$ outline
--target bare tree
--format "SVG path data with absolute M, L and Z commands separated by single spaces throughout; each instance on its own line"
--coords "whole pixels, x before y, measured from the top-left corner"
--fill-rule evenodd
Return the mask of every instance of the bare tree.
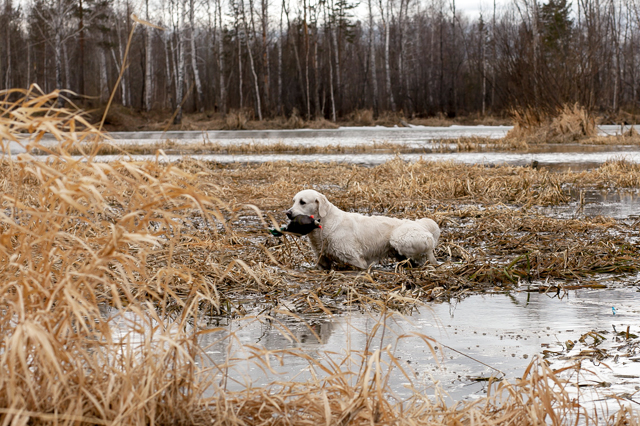
M 337 121 L 334 91 L 334 83 L 333 68 L 331 59 L 332 51 L 332 44 L 330 39 L 328 44 L 329 74 L 330 80 L 329 85 L 330 91 L 331 113 L 331 119 L 334 123 Z M 324 20 L 329 32 L 330 37 L 332 32 L 331 25 L 331 20 L 327 18 L 327 5 L 325 2 L 323 5 L 324 16 Z
M 146 42 L 145 51 L 145 83 L 144 87 L 145 91 L 144 96 L 144 107 L 147 112 L 151 110 L 153 89 L 152 70 L 152 43 L 153 29 L 147 26 L 145 29 L 145 38 Z M 145 18 L 148 22 L 150 21 L 149 8 L 149 0 L 145 0 Z
M 63 82 L 63 43 L 68 39 L 73 36 L 74 31 L 69 27 L 67 17 L 74 11 L 74 4 L 69 0 L 43 0 L 39 6 L 34 9 L 46 26 L 43 30 L 47 32 L 44 38 L 52 44 L 54 55 L 55 83 L 55 88 L 59 90 L 64 89 Z M 64 106 L 64 97 L 58 97 L 58 106 Z
M 4 12 L 5 22 L 4 21 L 5 29 L 5 58 L 6 58 L 4 78 L 4 87 L 8 89 L 11 88 L 12 79 L 11 81 L 12 62 L 11 39 L 11 32 L 12 22 L 13 8 L 11 0 L 5 0 L 5 8 Z M 2 68 L 0 65 L 0 71 Z
M 270 69 L 269 40 L 268 38 L 269 26 L 269 4 L 268 0 L 261 0 L 261 4 L 262 20 L 261 24 L 262 28 L 262 48 L 263 86 L 265 105 L 267 109 L 271 103 L 270 82 L 271 78 Z
M 372 91 L 374 117 L 378 117 L 379 113 L 378 98 L 378 84 L 377 79 L 375 43 L 375 32 L 373 15 L 372 0 L 368 0 L 369 20 L 369 47 L 370 53 L 369 57 L 370 62 Z
M 224 29 L 222 23 L 222 5 L 221 7 L 222 0 L 216 0 L 217 7 L 218 27 L 218 46 L 217 44 L 219 79 L 220 107 L 223 114 L 226 114 L 226 89 L 224 77 L 224 65 L 225 67 L 223 45 Z
M 0 0 L 0 85 L 22 87 L 33 81 L 45 89 L 70 89 L 105 101 L 109 82 L 122 72 L 115 101 L 134 109 L 149 110 L 153 106 L 174 110 L 178 114 L 212 108 L 255 108 L 256 118 L 299 111 L 308 119 L 325 115 L 336 121 L 361 107 L 373 107 L 376 117 L 385 111 L 402 111 L 413 116 L 466 113 L 497 114 L 522 104 L 548 110 L 575 101 L 597 111 L 635 110 L 639 96 L 640 35 L 639 0 L 541 0 L 512 0 L 500 10 L 494 0 L 492 15 L 467 16 L 454 0 L 367 0 L 368 17 L 349 15 L 357 0 L 279 0 L 240 0 L 207 2 L 208 20 L 199 19 L 202 2 L 191 0 L 38 0 L 16 9 L 16 0 Z M 149 28 L 129 40 L 132 10 L 151 20 L 155 16 L 171 30 L 161 36 Z M 132 46 L 132 65 L 123 62 L 125 47 Z M 187 103 L 186 87 L 195 95 Z M 271 12 L 280 9 L 280 20 Z
M 178 17 L 177 26 L 173 29 L 176 37 L 177 56 L 176 77 L 176 111 L 174 119 L 174 124 L 182 124 L 184 90 L 185 78 L 185 52 L 183 28 L 184 28 L 185 8 L 185 0 L 179 0 L 178 11 Z
M 385 42 L 384 49 L 385 55 L 384 59 L 385 63 L 385 78 L 387 94 L 391 111 L 395 113 L 396 111 L 396 105 L 393 94 L 391 83 L 390 56 L 389 50 L 390 44 L 390 31 L 389 16 L 391 8 L 391 0 L 387 0 L 387 14 L 385 18 L 385 8 L 383 4 L 383 0 L 379 0 L 379 6 L 385 37 Z
M 244 30 L 244 38 L 248 53 L 249 57 L 250 69 L 253 76 L 254 82 L 255 97 L 256 101 L 255 107 L 259 120 L 262 121 L 262 113 L 260 95 L 258 79 L 255 67 L 252 50 L 249 42 L 250 38 L 249 33 L 244 4 L 244 0 L 240 0 L 241 7 L 242 19 Z M 253 14 L 253 4 L 252 0 L 248 0 L 250 1 L 250 13 Z
M 284 33 L 283 28 L 283 16 L 285 9 L 285 0 L 282 0 L 280 15 L 279 32 L 279 37 L 277 41 L 278 57 L 278 82 L 277 93 L 278 113 L 282 115 L 284 112 L 282 96 L 282 82 L 283 66 L 282 62 Z
M 204 109 L 203 90 L 197 64 L 197 53 L 195 41 L 196 34 L 194 21 L 195 9 L 195 0 L 189 0 L 189 22 L 190 38 L 191 62 L 191 66 L 194 78 L 194 83 L 196 88 L 197 98 L 197 108 L 201 113 Z

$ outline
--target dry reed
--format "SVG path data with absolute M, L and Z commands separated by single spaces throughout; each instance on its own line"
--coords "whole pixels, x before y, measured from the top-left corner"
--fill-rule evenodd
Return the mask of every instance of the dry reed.
M 531 108 L 512 111 L 514 126 L 506 138 L 524 139 L 529 143 L 559 143 L 574 142 L 597 136 L 595 119 L 591 113 L 577 103 L 573 105 L 566 105 L 551 114 Z
M 604 180 L 634 186 L 638 181 L 627 177 L 638 170 L 624 161 L 612 162 L 599 172 L 555 175 L 530 168 L 466 166 L 450 163 L 407 163 L 396 160 L 375 168 L 340 165 L 271 163 L 258 166 L 222 166 L 185 159 L 181 164 L 113 162 L 106 164 L 91 161 L 99 145 L 87 145 L 81 161 L 68 156 L 80 143 L 98 134 L 78 112 L 55 108 L 56 95 L 12 90 L 13 101 L 0 104 L 0 134 L 3 140 L 19 141 L 29 149 L 52 152 L 45 161 L 28 154 L 2 157 L 0 224 L 1 340 L 0 345 L 0 419 L 6 424 L 318 424 L 521 424 L 562 423 L 588 413 L 563 392 L 565 383 L 543 364 L 533 364 L 518 384 L 502 383 L 493 397 L 452 407 L 417 394 L 407 403 L 390 400 L 386 376 L 400 368 L 392 353 L 384 348 L 364 350 L 356 371 L 312 359 L 301 352 L 290 352 L 326 374 L 312 381 L 231 392 L 220 387 L 226 366 L 204 369 L 197 362 L 204 354 L 197 342 L 201 315 L 234 317 L 250 313 L 245 300 L 251 296 L 263 310 L 275 313 L 282 301 L 296 314 L 339 312 L 349 303 L 381 311 L 409 312 L 419 301 L 461 295 L 465 290 L 514 285 L 518 279 L 587 279 L 595 272 L 637 271 L 638 248 L 626 242 L 638 236 L 637 225 L 601 218 L 574 220 L 551 219 L 536 212 L 536 207 L 568 202 L 563 185 Z M 301 187 L 317 187 L 342 209 L 407 217 L 432 216 L 441 223 L 444 233 L 438 256 L 449 261 L 441 267 L 409 269 L 384 267 L 361 273 L 346 271 L 323 272 L 305 269 L 313 262 L 303 240 L 295 238 L 274 239 L 264 229 L 279 218 L 291 197 Z M 53 150 L 39 143 L 44 132 L 53 133 L 60 142 Z M 402 288 L 419 288 L 416 297 L 403 296 Z M 623 411 L 619 420 L 637 424 L 634 416 Z M 271 354 L 256 348 L 256 363 Z M 117 322 L 127 324 L 125 335 L 118 334 Z

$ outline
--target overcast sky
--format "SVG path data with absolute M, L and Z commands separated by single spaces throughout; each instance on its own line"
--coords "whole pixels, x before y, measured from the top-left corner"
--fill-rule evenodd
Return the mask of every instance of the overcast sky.
M 493 11 L 493 0 L 456 0 L 456 9 L 462 11 L 469 16 L 478 16 L 482 10 L 485 17 L 487 17 L 491 15 Z M 496 0 L 496 6 L 498 10 L 502 8 L 510 0 Z

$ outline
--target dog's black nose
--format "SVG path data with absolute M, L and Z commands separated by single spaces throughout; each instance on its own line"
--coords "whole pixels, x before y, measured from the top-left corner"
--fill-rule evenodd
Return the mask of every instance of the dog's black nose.
M 292 219 L 292 214 L 291 210 L 287 210 L 286 212 L 285 210 L 286 216 L 290 219 Z

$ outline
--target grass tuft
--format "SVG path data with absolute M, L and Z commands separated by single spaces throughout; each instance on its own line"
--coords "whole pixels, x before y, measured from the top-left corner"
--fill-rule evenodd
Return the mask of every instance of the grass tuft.
M 596 122 L 594 116 L 579 104 L 565 105 L 553 114 L 531 108 L 513 110 L 512 115 L 514 124 L 514 128 L 508 133 L 507 138 L 516 139 L 523 139 L 530 143 L 561 143 L 574 142 L 597 136 Z

